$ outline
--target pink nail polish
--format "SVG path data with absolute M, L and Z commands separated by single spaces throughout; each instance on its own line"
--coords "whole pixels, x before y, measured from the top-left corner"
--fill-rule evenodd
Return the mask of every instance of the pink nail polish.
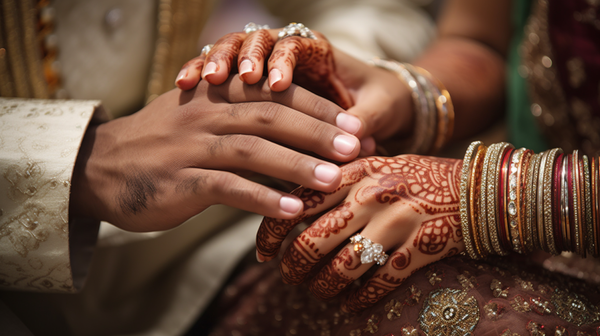
M 209 62 L 209 63 L 205 65 L 203 72 L 203 78 L 209 75 L 216 73 L 217 69 L 217 64 L 213 62 Z
M 337 166 L 328 164 L 320 164 L 315 168 L 314 173 L 316 178 L 321 182 L 327 184 L 331 183 L 337 176 L 340 172 L 340 170 Z
M 334 147 L 340 154 L 344 155 L 348 155 L 352 153 L 356 147 L 358 142 L 356 138 L 349 136 L 343 135 L 339 135 L 334 139 L 333 143 Z
M 360 129 L 361 125 L 361 120 L 356 117 L 346 113 L 339 113 L 336 118 L 336 125 L 341 129 L 349 133 L 354 134 Z
M 285 212 L 286 212 L 290 214 L 295 214 L 302 209 L 303 204 L 302 203 L 302 202 L 294 198 L 286 196 L 282 196 L 280 200 L 280 208 Z
M 239 68 L 239 72 L 240 76 L 253 71 L 253 63 L 249 60 L 245 60 L 241 62 Z
M 272 69 L 269 74 L 269 86 L 273 87 L 272 86 L 276 83 L 279 82 L 282 78 L 282 74 L 280 70 L 276 69 Z

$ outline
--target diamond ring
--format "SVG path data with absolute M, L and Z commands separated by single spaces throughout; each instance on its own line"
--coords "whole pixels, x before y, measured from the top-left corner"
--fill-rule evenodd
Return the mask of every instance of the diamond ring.
M 361 263 L 364 264 L 368 264 L 376 261 L 378 265 L 382 266 L 387 262 L 388 256 L 383 250 L 383 246 L 380 244 L 374 243 L 369 239 L 357 234 L 350 238 L 350 240 L 354 245 L 354 251 L 360 255 Z
M 249 34 L 258 30 L 265 29 L 269 29 L 271 28 L 267 25 L 258 25 L 252 22 L 250 22 L 244 26 L 243 31 L 247 34 Z
M 297 23 L 293 22 L 286 26 L 278 33 L 278 37 L 280 40 L 284 38 L 294 36 L 298 36 L 312 39 L 316 39 L 316 37 L 312 31 L 301 23 Z

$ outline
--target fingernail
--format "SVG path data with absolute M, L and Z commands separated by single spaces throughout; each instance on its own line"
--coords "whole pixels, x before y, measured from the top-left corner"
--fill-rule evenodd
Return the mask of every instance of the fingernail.
M 282 196 L 280 200 L 280 208 L 285 212 L 292 214 L 296 214 L 301 209 L 303 205 L 301 201 L 297 200 L 297 199 L 286 196 Z
M 337 151 L 343 155 L 348 155 L 352 153 L 356 147 L 358 142 L 356 138 L 349 136 L 343 135 L 339 135 L 334 139 L 333 143 L 334 147 Z
M 336 125 L 343 130 L 349 133 L 354 134 L 360 129 L 361 123 L 360 119 L 356 117 L 346 113 L 339 113 L 336 118 Z
M 261 263 L 264 262 L 264 257 L 263 259 L 262 254 L 261 256 L 257 250 L 256 252 L 256 257 L 257 261 Z
M 276 83 L 280 81 L 282 78 L 282 74 L 280 70 L 276 69 L 272 69 L 269 74 L 269 85 L 272 86 Z
M 239 72 L 240 76 L 250 72 L 253 70 L 253 63 L 249 60 L 245 60 L 241 62 L 239 68 Z
M 367 153 L 368 155 L 372 155 L 375 153 L 376 147 L 376 143 L 373 137 L 368 137 L 361 140 L 361 149 Z
M 179 73 L 176 78 L 176 83 L 183 79 L 187 76 L 187 69 L 182 69 Z
M 331 183 L 339 173 L 341 171 L 340 170 L 337 166 L 328 164 L 320 164 L 315 168 L 314 173 L 315 177 L 321 182 L 327 184 Z
M 216 73 L 217 69 L 217 64 L 213 62 L 209 62 L 209 63 L 205 65 L 203 73 L 203 78 L 209 75 Z

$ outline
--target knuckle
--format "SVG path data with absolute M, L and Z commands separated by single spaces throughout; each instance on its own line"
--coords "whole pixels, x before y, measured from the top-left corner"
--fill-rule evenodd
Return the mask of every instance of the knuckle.
M 271 125 L 275 123 L 279 117 L 280 113 L 279 105 L 271 103 L 264 103 L 258 111 L 255 116 L 258 123 L 264 125 Z
M 249 160 L 257 153 L 261 151 L 263 143 L 259 138 L 253 136 L 243 135 L 231 135 L 226 138 L 226 144 L 229 148 L 232 153 L 231 154 L 239 159 L 244 160 Z

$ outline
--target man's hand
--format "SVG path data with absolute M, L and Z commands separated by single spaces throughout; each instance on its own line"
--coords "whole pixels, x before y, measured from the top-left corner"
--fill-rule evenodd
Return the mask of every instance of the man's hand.
M 272 217 L 288 219 L 297 216 L 302 210 L 302 203 L 297 197 L 280 192 L 242 178 L 235 172 L 250 171 L 286 180 L 325 192 L 333 191 L 341 182 L 341 172 L 337 166 L 320 159 L 300 153 L 283 145 L 314 153 L 318 156 L 337 161 L 350 161 L 358 155 L 360 148 L 358 138 L 334 126 L 336 119 L 345 117 L 343 111 L 339 106 L 294 85 L 282 93 L 272 93 L 264 79 L 257 85 L 247 85 L 233 76 L 222 85 L 214 86 L 203 80 L 193 91 L 173 90 L 163 95 L 134 115 L 118 119 L 90 128 L 86 134 L 74 173 L 71 215 L 102 219 L 126 230 L 137 231 L 165 230 L 174 227 L 213 204 L 224 204 Z

